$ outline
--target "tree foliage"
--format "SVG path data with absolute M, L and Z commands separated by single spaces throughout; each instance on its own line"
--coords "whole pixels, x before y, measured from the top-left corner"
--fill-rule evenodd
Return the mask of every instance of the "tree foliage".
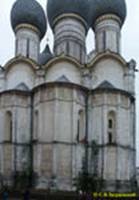
M 100 191 L 100 190 L 103 186 L 103 180 L 98 176 L 97 167 L 97 163 L 98 153 L 99 151 L 97 143 L 94 141 L 92 141 L 91 144 L 91 150 L 94 168 L 93 173 L 88 172 L 88 170 L 86 166 L 88 166 L 86 162 L 88 162 L 88 158 L 87 160 L 84 156 L 82 163 L 82 169 L 79 173 L 78 175 L 74 180 L 74 184 L 77 190 L 77 191 L 90 192 Z

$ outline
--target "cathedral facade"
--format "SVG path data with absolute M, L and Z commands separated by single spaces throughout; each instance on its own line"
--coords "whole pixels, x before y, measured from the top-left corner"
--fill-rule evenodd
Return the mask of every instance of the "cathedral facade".
M 42 8 L 36 0 L 17 0 L 14 4 L 11 11 L 11 23 L 15 36 L 15 56 L 5 64 L 5 66 L 0 68 L 0 166 L 1 180 L 7 184 L 12 184 L 12 175 L 30 168 L 37 174 L 37 179 L 35 183 L 35 188 L 47 188 L 53 186 L 59 190 L 74 190 L 73 180 L 82 169 L 83 159 L 85 159 L 88 172 L 92 173 L 95 167 L 98 175 L 105 183 L 105 190 L 110 191 L 131 191 L 132 182 L 135 178 L 136 169 L 135 128 L 135 70 L 136 64 L 134 60 L 128 62 L 121 56 L 121 29 L 126 17 L 126 5 L 124 0 L 115 0 L 111 1 L 105 0 L 66 0 L 62 1 L 58 0 L 48 0 L 47 5 L 47 12 L 48 20 L 54 36 L 54 43 L 53 52 L 51 52 L 47 44 L 43 52 L 40 52 L 40 43 L 46 32 L 47 26 L 47 22 L 45 14 Z M 89 28 L 92 28 L 95 34 L 95 49 L 87 55 L 86 48 L 86 39 Z M 98 148 L 97 158 L 94 159 L 91 144 L 95 142 Z

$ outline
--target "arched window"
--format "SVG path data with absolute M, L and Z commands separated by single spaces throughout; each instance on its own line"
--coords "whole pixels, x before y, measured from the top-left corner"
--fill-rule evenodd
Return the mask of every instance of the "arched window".
M 86 137 L 85 128 L 85 112 L 83 110 L 79 110 L 78 114 L 78 118 L 77 131 L 77 141 L 80 142 L 85 142 Z
M 38 118 L 39 114 L 37 109 L 34 113 L 34 135 L 33 139 L 36 140 L 38 138 L 39 124 L 39 116 Z
M 111 144 L 116 142 L 116 123 L 115 112 L 112 111 L 108 113 L 108 143 Z
M 7 111 L 6 113 L 5 122 L 5 134 L 4 139 L 5 141 L 12 142 L 13 136 L 13 122 L 12 115 L 11 111 Z

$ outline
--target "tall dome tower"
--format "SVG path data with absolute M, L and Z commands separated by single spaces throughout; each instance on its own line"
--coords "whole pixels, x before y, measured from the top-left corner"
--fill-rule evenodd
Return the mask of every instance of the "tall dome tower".
M 73 57 L 79 61 L 80 62 L 84 63 L 85 61 L 86 48 L 85 45 L 85 40 L 88 29 L 91 24 L 91 15 L 88 11 L 90 6 L 89 5 L 89 0 L 83 1 L 85 0 L 75 0 L 71 2 L 71 0 L 60 1 L 58 0 L 48 0 L 47 7 L 48 19 L 51 27 L 54 33 L 54 51 L 56 55 L 60 55 L 62 53 L 69 56 Z
M 135 99 L 134 94 L 135 72 L 135 64 L 132 60 L 129 64 L 126 62 L 120 53 L 121 40 L 121 29 L 124 23 L 126 16 L 126 5 L 125 0 L 90 0 L 90 13 L 92 17 L 92 21 L 91 26 L 95 33 L 95 55 L 89 65 L 92 76 L 92 85 L 93 91 L 92 96 L 92 120 L 90 117 L 90 136 L 99 144 L 98 167 L 98 174 L 104 181 L 104 191 L 123 192 L 128 192 L 132 191 L 133 184 L 133 180 L 135 180 L 135 120 Z
M 45 14 L 42 8 L 39 3 L 35 0 L 17 0 L 14 4 L 11 11 L 11 24 L 16 36 L 16 55 L 20 55 L 31 58 L 37 61 L 38 61 L 39 47 L 40 41 L 43 37 L 45 35 L 46 29 L 46 19 Z
M 96 49 L 99 53 L 100 52 L 107 50 L 114 51 L 112 52 L 120 53 L 120 44 L 121 32 L 120 30 L 123 24 L 126 17 L 126 5 L 125 0 L 92 0 L 92 2 L 90 6 L 90 12 L 92 16 L 92 21 L 91 25 L 94 31 L 95 31 L 96 41 L 95 39 Z

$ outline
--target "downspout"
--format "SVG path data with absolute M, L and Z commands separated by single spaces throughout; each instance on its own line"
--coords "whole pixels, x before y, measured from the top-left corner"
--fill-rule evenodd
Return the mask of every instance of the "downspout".
M 33 185 L 33 118 L 34 114 L 33 116 L 34 108 L 33 110 L 34 95 L 35 94 L 31 93 L 30 102 L 30 140 L 29 144 L 30 152 L 30 158 L 29 163 L 30 161 L 29 166 L 30 173 L 29 180 L 29 185 L 31 189 Z
M 137 99 L 133 98 L 132 101 L 131 105 L 133 105 L 133 112 L 132 110 L 133 114 L 132 112 L 133 116 L 133 143 L 134 147 L 132 148 L 135 148 L 134 151 L 135 151 L 133 161 L 134 159 L 133 163 L 134 161 L 134 176 L 133 174 L 134 178 L 134 181 L 136 181 L 136 100 Z M 135 187 L 134 189 L 136 189 L 136 186 L 137 185 L 132 186 Z
M 16 188 L 16 184 L 17 170 L 17 150 L 16 145 L 18 145 L 17 138 L 17 108 L 15 108 L 15 115 L 14 119 L 15 121 L 14 126 L 14 130 L 15 136 L 13 146 L 14 144 L 14 185 Z M 13 114 L 12 116 L 12 121 L 13 119 Z
M 90 91 L 87 91 L 87 94 L 85 100 L 85 119 L 86 117 L 85 124 L 85 170 L 88 174 L 88 103 Z

